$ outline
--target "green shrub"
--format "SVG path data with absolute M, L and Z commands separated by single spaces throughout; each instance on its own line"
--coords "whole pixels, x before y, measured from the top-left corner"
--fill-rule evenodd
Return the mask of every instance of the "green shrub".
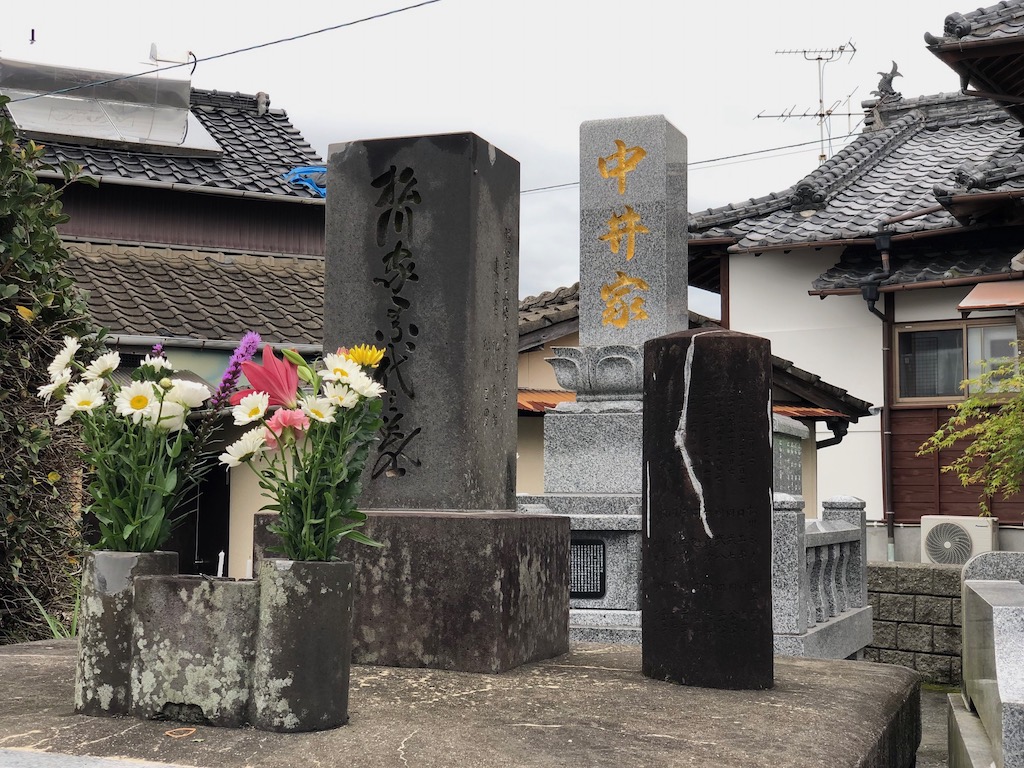
M 54 635 L 44 615 L 70 627 L 75 608 L 81 548 L 81 464 L 74 426 L 57 428 L 52 425 L 52 409 L 36 396 L 37 389 L 49 381 L 47 366 L 63 344 L 63 336 L 91 333 L 86 307 L 64 268 L 68 257 L 55 228 L 68 218 L 61 213 L 60 190 L 38 181 L 38 172 L 55 170 L 64 176 L 62 188 L 76 179 L 81 170 L 66 163 L 51 167 L 44 159 L 44 148 L 31 142 L 19 142 L 4 106 L 9 99 L 0 96 L 0 643 L 47 638 Z

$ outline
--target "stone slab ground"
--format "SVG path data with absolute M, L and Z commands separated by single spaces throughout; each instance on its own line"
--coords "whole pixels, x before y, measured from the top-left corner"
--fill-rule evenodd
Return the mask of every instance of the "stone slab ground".
M 285 768 L 323 765 L 392 766 L 632 766 L 721 766 L 815 768 L 822 766 L 910 766 L 921 737 L 919 676 L 904 668 L 860 662 L 776 658 L 774 688 L 766 691 L 716 691 L 678 686 L 642 677 L 639 647 L 579 644 L 566 655 L 497 675 L 365 666 L 352 667 L 350 725 L 330 731 L 305 734 L 278 734 L 247 729 L 198 727 L 195 733 L 179 740 L 164 735 L 175 723 L 74 715 L 72 705 L 75 645 L 67 640 L 0 647 L 0 750 L 34 750 L 60 754 L 126 758 L 204 768 Z

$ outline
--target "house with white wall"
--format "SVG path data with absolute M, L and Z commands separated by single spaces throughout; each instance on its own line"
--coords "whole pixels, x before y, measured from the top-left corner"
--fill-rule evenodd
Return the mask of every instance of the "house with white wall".
M 886 532 L 873 538 L 872 557 L 919 558 L 922 516 L 977 516 L 980 488 L 962 488 L 954 475 L 940 471 L 951 458 L 949 452 L 918 456 L 918 448 L 949 416 L 948 406 L 965 398 L 960 381 L 978 374 L 982 362 L 1014 355 L 1024 294 L 1024 192 L 1024 79 L 1020 53 L 1024 3 L 1012 2 L 948 17 L 943 36 L 927 36 L 929 48 L 959 73 L 961 92 L 904 99 L 884 77 L 875 100 L 864 102 L 865 124 L 859 137 L 809 175 L 780 192 L 737 204 L 690 214 L 690 260 L 719 262 L 724 325 L 770 338 L 774 352 L 878 404 L 881 418 L 852 424 L 846 439 L 818 459 L 818 495 L 849 493 L 865 498 L 869 517 Z M 1000 523 L 1002 548 L 1023 548 L 1024 497 L 988 500 Z M 892 548 L 878 547 L 891 536 Z

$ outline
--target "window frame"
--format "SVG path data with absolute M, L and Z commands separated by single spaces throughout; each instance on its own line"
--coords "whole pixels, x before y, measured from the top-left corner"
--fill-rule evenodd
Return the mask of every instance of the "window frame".
M 968 395 L 962 391 L 956 395 L 912 397 L 901 396 L 901 382 L 900 335 L 925 331 L 960 330 L 962 341 L 962 375 L 961 382 L 969 378 L 970 364 L 970 347 L 967 329 L 979 327 L 1008 326 L 1014 329 L 1014 339 L 1019 341 L 1015 314 L 982 319 L 970 319 L 931 321 L 899 322 L 893 324 L 893 335 L 891 347 L 892 363 L 892 402 L 895 407 L 919 407 L 943 406 L 964 401 Z M 1018 351 L 1018 361 L 1022 357 Z

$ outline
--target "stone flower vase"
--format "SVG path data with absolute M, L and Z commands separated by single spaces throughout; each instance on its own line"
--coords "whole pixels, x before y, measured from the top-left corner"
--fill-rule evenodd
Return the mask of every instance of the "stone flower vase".
M 259 568 L 259 626 L 256 641 L 251 722 L 258 729 L 285 732 L 324 730 L 345 724 L 348 719 L 349 672 L 351 659 L 354 564 L 350 562 L 329 562 L 264 559 Z
M 238 727 L 248 723 L 251 706 L 252 674 L 257 632 L 259 587 L 256 581 L 179 575 L 139 577 L 135 582 L 134 612 L 134 649 L 131 664 L 131 713 L 137 717 L 229 727 Z
M 140 576 L 177 574 L 178 554 L 171 552 L 132 553 L 98 550 L 86 552 L 84 560 L 81 591 L 75 689 L 75 713 L 91 715 L 115 715 L 128 713 L 131 701 L 130 668 L 132 653 L 132 623 L 135 579 Z

